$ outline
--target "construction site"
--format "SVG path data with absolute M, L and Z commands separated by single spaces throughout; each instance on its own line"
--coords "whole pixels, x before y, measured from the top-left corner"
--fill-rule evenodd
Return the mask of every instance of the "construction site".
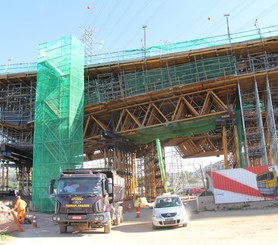
M 101 161 L 101 167 L 116 170 L 125 180 L 125 200 L 131 199 L 138 190 L 150 200 L 166 191 L 167 172 L 165 172 L 165 147 L 173 147 L 182 159 L 198 158 L 223 155 L 225 170 L 278 164 L 278 144 L 277 139 L 278 113 L 278 25 L 238 33 L 139 49 L 98 55 L 85 56 L 83 42 L 73 37 L 63 37 L 56 41 L 41 43 L 39 47 L 39 57 L 37 63 L 4 65 L 0 67 L 0 123 L 1 193 L 8 193 L 11 189 L 9 184 L 11 169 L 15 169 L 19 190 L 22 195 L 32 195 L 33 205 L 42 211 L 50 211 L 53 204 L 48 197 L 48 187 L 51 179 L 56 178 L 63 169 L 83 167 L 86 162 Z

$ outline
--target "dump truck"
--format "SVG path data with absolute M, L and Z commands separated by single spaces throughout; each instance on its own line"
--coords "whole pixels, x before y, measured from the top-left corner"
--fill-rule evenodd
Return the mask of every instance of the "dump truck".
M 51 180 L 50 187 L 50 195 L 55 197 L 55 212 L 52 217 L 53 222 L 58 224 L 61 233 L 66 233 L 69 226 L 70 226 L 75 230 L 81 231 L 96 228 L 104 228 L 104 233 L 110 233 L 112 225 L 119 225 L 123 220 L 123 212 L 124 188 L 125 186 L 124 179 L 118 175 L 115 170 L 101 169 L 70 169 L 61 173 L 57 183 L 55 179 Z

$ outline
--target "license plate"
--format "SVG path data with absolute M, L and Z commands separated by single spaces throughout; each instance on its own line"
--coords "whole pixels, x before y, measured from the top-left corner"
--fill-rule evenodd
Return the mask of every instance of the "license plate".
M 81 220 L 82 218 L 82 216 L 72 216 L 71 219 L 76 220 Z
M 166 218 L 165 221 L 172 221 L 174 219 L 172 218 Z
M 164 225 L 172 225 L 176 224 L 175 220 L 170 220 L 172 221 L 164 221 Z

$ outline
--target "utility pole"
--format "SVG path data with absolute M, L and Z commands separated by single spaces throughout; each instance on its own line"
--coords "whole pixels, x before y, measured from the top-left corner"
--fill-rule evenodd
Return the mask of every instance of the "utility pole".
M 144 61 L 146 65 L 146 31 L 147 25 L 143 25 L 142 27 L 144 30 L 144 46 L 143 44 L 144 48 L 143 46 L 144 54 Z
M 227 29 L 229 42 L 231 45 L 231 38 L 229 26 L 229 16 L 231 15 L 227 14 L 224 14 L 225 19 L 226 17 Z
M 261 37 L 259 38 L 262 38 L 261 34 L 261 30 L 259 26 L 258 19 L 256 19 L 255 22 L 254 26 L 257 28 L 259 36 Z

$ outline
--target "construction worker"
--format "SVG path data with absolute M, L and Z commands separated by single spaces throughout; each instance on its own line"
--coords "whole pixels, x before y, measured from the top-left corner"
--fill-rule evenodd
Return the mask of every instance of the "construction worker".
M 27 204 L 20 196 L 17 196 L 16 198 L 16 202 L 14 208 L 14 210 L 17 210 L 17 217 L 20 223 L 23 224 L 24 224 L 25 219 L 25 215 Z
M 139 218 L 140 217 L 140 213 L 141 199 L 139 194 L 136 194 L 134 205 L 136 212 L 136 218 Z

